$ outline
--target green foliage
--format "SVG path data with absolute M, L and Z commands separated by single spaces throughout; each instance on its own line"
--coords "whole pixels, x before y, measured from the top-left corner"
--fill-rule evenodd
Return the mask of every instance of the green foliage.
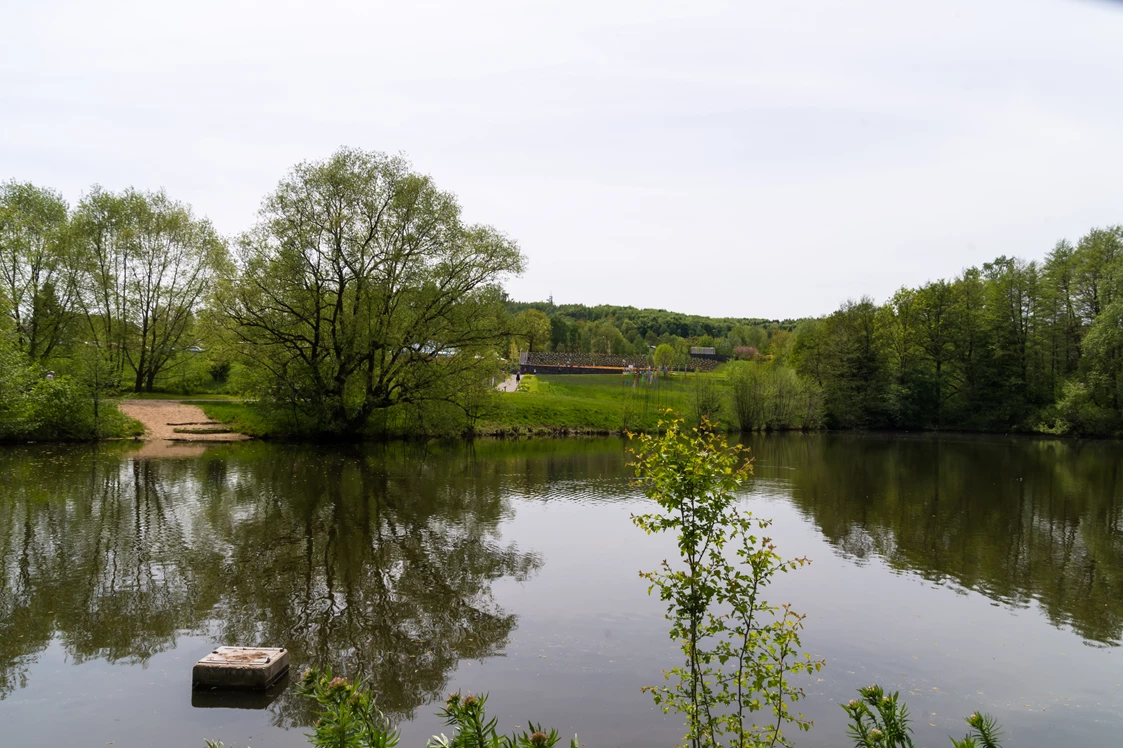
M 661 343 L 656 348 L 653 355 L 654 365 L 664 370 L 668 369 L 674 365 L 675 359 L 675 351 L 673 347 L 666 343 Z
M 568 328 L 583 328 L 592 322 L 607 320 L 629 341 L 637 334 L 648 343 L 661 339 L 680 338 L 695 340 L 708 335 L 716 342 L 721 338 L 739 345 L 746 338 L 760 341 L 759 333 L 753 332 L 752 327 L 762 331 L 765 338 L 779 330 L 794 327 L 794 321 L 786 321 L 739 318 L 716 318 L 685 314 L 659 309 L 640 309 L 628 306 L 567 304 L 558 305 L 548 302 L 508 302 L 508 309 L 513 315 L 528 309 L 536 309 L 546 314 L 553 320 L 562 320 L 566 326 L 559 331 L 569 332 Z M 554 335 L 555 348 L 559 342 L 565 350 L 579 350 L 568 347 L 577 341 L 565 335 Z
M 292 411 L 294 425 L 324 435 L 353 436 L 363 433 L 376 410 L 386 420 L 390 409 L 439 400 L 452 403 L 465 382 L 489 381 L 498 371 L 489 355 L 508 340 L 509 328 L 498 284 L 506 275 L 521 272 L 524 258 L 515 243 L 491 227 L 464 224 L 455 196 L 437 189 L 430 178 L 414 172 L 403 158 L 343 148 L 325 161 L 298 164 L 264 202 L 259 224 L 239 240 L 241 274 L 227 280 L 218 296 L 226 323 L 247 366 L 253 370 L 254 394 L 284 413 Z
M 816 383 L 807 378 L 799 377 L 794 370 L 777 362 L 739 362 L 732 362 L 727 369 L 727 378 L 730 384 L 732 407 L 735 420 L 742 431 L 797 429 L 815 429 L 822 423 L 822 392 Z
M 936 281 L 914 289 L 902 288 L 880 307 L 869 298 L 846 302 L 836 313 L 799 325 L 790 357 L 800 375 L 822 386 L 827 425 L 845 428 L 1032 430 L 1081 435 L 1119 435 L 1123 429 L 1123 250 L 1123 226 L 1092 230 L 1074 246 L 1062 241 L 1039 263 L 1003 256 L 952 279 Z
M 310 744 L 318 748 L 394 748 L 399 743 L 399 735 L 376 705 L 370 690 L 342 676 L 334 676 L 329 666 L 323 670 L 310 669 L 305 672 L 296 688 L 297 694 L 315 702 L 319 708 L 315 713 L 314 732 L 308 735 Z M 529 721 L 527 730 L 506 735 L 498 734 L 498 718 L 489 718 L 486 711 L 487 695 L 462 695 L 458 692 L 450 695 L 440 713 L 447 726 L 456 728 L 451 737 L 442 734 L 427 741 L 426 748 L 554 748 L 561 741 L 557 731 Z M 224 748 L 223 743 L 205 740 L 205 748 Z M 580 748 L 579 738 L 575 735 L 568 744 L 569 748 Z
M 1115 410 L 1097 403 L 1092 388 L 1079 381 L 1068 381 L 1063 386 L 1061 396 L 1054 407 L 1045 411 L 1045 420 L 1036 426 L 1036 430 L 1059 435 L 1070 434 L 1079 436 L 1108 434 L 1118 432 L 1120 416 Z
M 662 435 L 639 436 L 633 462 L 637 483 L 661 511 L 632 517 L 636 526 L 648 533 L 674 532 L 679 544 L 679 563 L 664 562 L 658 569 L 640 574 L 666 603 L 671 639 L 681 644 L 685 663 L 664 673 L 668 684 L 646 688 L 665 712 L 676 711 L 685 717 L 684 745 L 689 747 L 791 745 L 782 728 L 789 724 L 806 731 L 812 723 L 791 708 L 804 694 L 792 681 L 794 675 L 818 671 L 825 664 L 799 651 L 803 617 L 788 606 L 768 604 L 762 593 L 775 576 L 802 567 L 808 559 L 782 560 L 766 532 L 771 523 L 738 509 L 736 491 L 751 472 L 751 464 L 740 447 L 730 449 L 723 438 L 709 430 L 707 422 L 687 432 L 681 420 L 668 414 Z M 769 712 L 760 725 L 754 721 L 761 710 Z
M 516 332 L 523 327 L 519 322 L 528 311 L 544 314 L 550 324 L 550 343 L 554 351 L 577 353 L 598 353 L 618 355 L 647 355 L 650 349 L 663 345 L 688 349 L 691 345 L 714 346 L 719 354 L 728 356 L 747 339 L 763 351 L 773 338 L 782 339 L 794 325 L 793 321 L 729 318 L 712 318 L 658 310 L 604 305 L 591 307 L 578 304 L 556 305 L 551 302 L 507 302 L 508 312 L 516 316 Z M 681 355 L 657 366 L 674 366 L 681 363 Z M 536 344 L 534 350 L 545 350 Z
M 907 705 L 899 701 L 899 692 L 888 694 L 879 685 L 875 684 L 859 689 L 860 699 L 853 699 L 841 706 L 848 716 L 848 734 L 855 748 L 914 748 Z M 965 719 L 971 731 L 961 741 L 951 737 L 953 748 L 1001 748 L 998 738 L 1001 734 L 995 718 L 989 715 L 974 713 Z
M 589 352 L 593 353 L 621 355 L 635 353 L 634 347 L 630 346 L 623 334 L 610 320 L 598 320 L 588 325 L 588 344 Z
M 862 699 L 854 699 L 842 705 L 849 718 L 848 734 L 853 741 L 854 748 L 915 748 L 911 737 L 910 718 L 907 706 L 899 701 L 899 693 L 886 694 L 877 684 L 858 689 Z
M 964 719 L 972 730 L 961 740 L 951 739 L 954 748 L 1002 748 L 998 738 L 1002 735 L 996 720 L 992 715 L 974 713 Z
M 551 339 L 551 323 L 546 314 L 536 309 L 527 309 L 517 315 L 514 321 L 516 333 L 520 340 L 522 350 L 529 351 L 540 351 L 548 349 Z
M 692 402 L 694 414 L 698 422 L 720 423 L 724 401 L 724 394 L 715 378 L 703 375 L 697 375 L 693 378 L 692 389 Z
M 72 218 L 69 232 L 73 258 L 72 277 L 77 289 L 73 312 L 82 319 L 81 331 L 86 340 L 112 353 L 113 368 L 120 379 L 131 373 L 130 389 L 152 392 L 161 376 L 189 365 L 195 354 L 183 351 L 196 343 L 197 319 L 213 286 L 215 273 L 228 265 L 226 244 L 208 220 L 196 217 L 189 206 L 160 191 L 144 192 L 130 189 L 116 195 L 96 188 L 79 205 Z M 187 375 L 178 372 L 181 386 Z
M 118 412 L 111 402 L 101 403 L 98 393 L 73 376 L 62 376 L 52 379 L 38 366 L 32 363 L 25 354 L 0 343 L 0 441 L 27 440 L 85 440 L 106 437 L 136 435 L 138 425 Z
M 220 360 L 209 364 L 208 373 L 215 382 L 222 383 L 227 383 L 229 377 L 232 365 L 230 361 L 224 360 Z
M 444 717 L 446 726 L 454 727 L 455 731 L 451 737 L 443 735 L 435 736 L 428 741 L 427 748 L 552 748 L 559 743 L 560 738 L 556 730 L 545 731 L 540 725 L 530 721 L 526 731 L 507 736 L 498 734 L 498 720 L 487 716 L 486 710 L 487 694 L 477 696 L 456 692 L 449 696 L 440 714 Z M 580 748 L 576 734 L 569 744 L 570 748 Z
M 66 239 L 67 205 L 59 193 L 12 180 L 0 184 L 0 294 L 8 323 L 14 331 L 17 348 L 33 361 L 42 362 L 52 355 L 65 337 L 70 303 L 76 290 L 69 270 L 70 260 Z
M 394 748 L 398 742 L 398 734 L 377 707 L 369 690 L 342 676 L 334 676 L 329 666 L 322 670 L 310 669 L 304 673 L 297 687 L 297 693 L 315 702 L 319 707 L 314 725 L 314 732 L 308 736 L 311 744 L 317 748 Z

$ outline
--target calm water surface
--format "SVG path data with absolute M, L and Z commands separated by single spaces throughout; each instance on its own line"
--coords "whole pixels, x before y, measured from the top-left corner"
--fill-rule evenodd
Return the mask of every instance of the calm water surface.
M 309 714 L 285 683 L 266 695 L 231 699 L 190 691 L 190 666 L 216 644 L 287 646 L 297 665 L 327 663 L 370 679 L 384 708 L 402 722 L 403 746 L 419 746 L 442 725 L 432 713 L 449 690 L 489 691 L 494 712 L 508 729 L 531 718 L 580 735 L 587 746 L 673 746 L 682 731 L 639 691 L 677 660 L 660 607 L 636 575 L 675 551 L 667 539 L 642 535 L 628 519 L 643 503 L 628 483 L 623 442 L 609 439 L 442 446 L 394 445 L 339 449 L 251 443 L 214 446 L 19 447 L 0 450 L 0 742 L 6 746 L 201 746 L 205 737 L 257 748 L 303 746 Z M 998 715 L 1014 748 L 1119 745 L 1123 727 L 1123 453 L 1119 444 L 1004 438 L 796 435 L 749 439 L 757 469 L 743 501 L 757 513 L 775 518 L 774 535 L 783 555 L 808 555 L 814 563 L 771 588 L 770 598 L 808 613 L 804 647 L 829 663 L 808 685 L 804 711 L 817 722 L 800 746 L 845 745 L 841 703 L 870 681 L 902 690 L 915 717 L 919 745 L 947 745 L 947 733 L 961 734 L 962 717 L 978 708 Z

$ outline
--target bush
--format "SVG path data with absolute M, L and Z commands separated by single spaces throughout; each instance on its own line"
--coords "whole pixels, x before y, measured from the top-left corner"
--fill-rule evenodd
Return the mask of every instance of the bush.
M 823 401 L 821 389 L 811 381 L 801 378 L 790 368 L 774 363 L 746 362 L 734 362 L 730 367 L 729 380 L 731 385 L 734 415 L 742 431 L 798 429 L 811 429 L 819 427 L 822 421 Z
M 687 733 L 682 744 L 695 748 L 791 745 L 782 729 L 792 724 L 807 731 L 812 723 L 792 708 L 805 694 L 793 681 L 802 674 L 817 672 L 824 664 L 801 652 L 802 616 L 787 606 L 772 605 L 763 599 L 764 590 L 776 576 L 803 567 L 808 559 L 781 559 L 766 532 L 770 523 L 738 509 L 736 491 L 752 471 L 742 447 L 729 448 L 725 440 L 708 429 L 708 424 L 686 431 L 682 421 L 668 412 L 663 435 L 642 435 L 634 452 L 636 483 L 659 508 L 651 514 L 633 515 L 633 523 L 648 534 L 668 532 L 677 537 L 680 554 L 677 564 L 665 561 L 658 569 L 640 574 L 666 603 L 671 639 L 681 645 L 686 664 L 664 672 L 668 685 L 645 688 L 666 713 L 673 709 L 684 716 Z M 753 721 L 760 710 L 769 712 L 761 725 Z
M 225 384 L 229 377 L 232 364 L 228 361 L 220 361 L 216 362 L 212 362 L 208 368 L 208 372 L 213 381 L 219 384 Z
M 68 376 L 49 379 L 21 353 L 10 347 L 0 347 L 0 441 L 33 440 L 86 440 L 109 436 L 122 436 L 136 433 L 130 420 L 123 417 L 111 403 L 95 407 L 95 395 L 100 396 L 79 380 Z
M 1088 387 L 1076 380 L 1065 383 L 1062 395 L 1049 414 L 1051 422 L 1037 426 L 1038 431 L 1062 435 L 1091 436 L 1106 436 L 1118 433 L 1120 427 L 1119 418 L 1112 409 L 1098 405 Z
M 723 408 L 723 402 L 722 393 L 717 382 L 712 377 L 695 375 L 692 394 L 695 416 L 698 422 L 707 421 L 717 424 L 720 420 Z
M 392 748 L 398 744 L 398 734 L 375 704 L 373 697 L 368 690 L 343 677 L 333 675 L 329 666 L 322 671 L 311 669 L 306 671 L 297 687 L 297 693 L 317 703 L 319 707 L 313 733 L 308 736 L 311 744 L 317 748 Z
M 561 740 L 556 730 L 545 731 L 540 725 L 528 721 L 528 731 L 507 736 L 498 734 L 496 718 L 488 718 L 486 712 L 487 695 L 475 696 L 469 694 L 463 696 L 458 692 L 449 696 L 441 715 L 445 717 L 446 725 L 457 729 L 451 738 L 444 735 L 435 736 L 428 741 L 426 748 L 554 748 Z M 569 744 L 570 748 L 580 748 L 578 739 L 575 734 Z
M 27 395 L 28 416 L 27 427 L 30 436 L 42 439 L 75 440 L 93 438 L 96 433 L 91 401 L 84 388 L 69 377 L 61 377 L 53 380 L 45 379 L 37 381 Z

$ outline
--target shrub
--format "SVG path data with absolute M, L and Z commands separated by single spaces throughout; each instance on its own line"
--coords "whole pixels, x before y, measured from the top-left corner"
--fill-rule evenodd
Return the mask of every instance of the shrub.
M 640 573 L 667 604 L 671 640 L 681 643 L 686 664 L 664 672 L 668 685 L 645 688 L 665 712 L 675 710 L 685 717 L 685 744 L 692 747 L 790 745 L 781 726 L 793 723 L 801 730 L 809 729 L 812 722 L 790 708 L 804 693 L 790 681 L 793 675 L 818 671 L 824 663 L 801 653 L 802 616 L 786 605 L 777 607 L 763 599 L 763 591 L 775 576 L 808 564 L 807 559 L 782 560 L 766 532 L 770 522 L 739 511 L 735 492 L 752 469 L 742 447 L 732 448 L 703 421 L 702 426 L 684 432 L 683 420 L 668 415 L 660 424 L 663 435 L 642 435 L 634 452 L 636 482 L 661 511 L 632 517 L 634 524 L 648 533 L 674 532 L 678 540 L 680 559 L 676 565 L 665 560 L 658 570 Z M 771 712 L 766 725 L 755 724 L 753 713 L 765 709 Z
M 90 439 L 95 433 L 91 401 L 85 389 L 68 376 L 51 380 L 44 379 L 37 382 L 26 395 L 28 408 L 28 432 L 31 437 L 44 439 Z
M 228 380 L 232 365 L 230 361 L 216 361 L 209 364 L 208 373 L 213 381 L 220 384 L 225 384 Z
M 747 362 L 734 362 L 730 367 L 729 380 L 731 385 L 734 414 L 742 432 L 763 429 L 804 429 L 817 428 L 822 422 L 822 394 L 820 388 L 811 381 L 801 378 L 791 368 L 775 363 Z
M 1037 430 L 1057 434 L 1069 434 L 1079 436 L 1105 436 L 1118 433 L 1120 425 L 1118 417 L 1112 409 L 1098 405 L 1088 387 L 1078 381 L 1071 381 L 1064 384 L 1062 395 L 1054 407 L 1050 408 L 1046 416 L 1052 415 L 1052 423 L 1037 425 Z
M 69 376 L 49 379 L 21 353 L 9 347 L 0 347 L 0 440 L 50 439 L 55 440 L 80 440 L 131 433 L 124 418 L 112 406 L 95 411 L 95 393 L 85 384 Z
M 697 422 L 706 421 L 716 423 L 720 420 L 723 407 L 723 400 L 721 391 L 718 384 L 712 377 L 695 375 L 692 391 L 693 405 Z

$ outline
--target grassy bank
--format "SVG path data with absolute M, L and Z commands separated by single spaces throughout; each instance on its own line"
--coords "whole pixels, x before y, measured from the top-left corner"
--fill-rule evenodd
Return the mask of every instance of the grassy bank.
M 684 413 L 692 409 L 691 381 L 676 377 L 656 380 L 649 385 L 613 374 L 591 374 L 587 375 L 553 375 L 527 376 L 519 392 L 501 394 L 497 402 L 495 410 L 481 421 L 479 430 L 484 433 L 557 432 L 616 433 L 626 430 L 651 430 L 655 428 L 662 412 L 668 408 Z
M 545 375 L 525 377 L 518 393 L 497 393 L 475 425 L 475 433 L 487 435 L 566 434 L 614 434 L 629 430 L 637 431 L 654 430 L 663 411 L 670 408 L 684 414 L 693 412 L 694 375 L 667 377 L 648 384 L 615 374 Z M 195 400 L 209 418 L 225 423 L 235 431 L 258 437 L 285 437 L 287 431 L 278 414 L 253 403 L 211 400 Z M 370 436 L 458 436 L 442 428 L 419 429 L 408 420 L 390 414 L 388 429 L 378 430 L 372 426 Z M 722 383 L 721 374 L 701 375 Z
M 271 422 L 266 413 L 257 404 L 241 401 L 192 398 L 184 401 L 200 407 L 208 418 L 226 424 L 233 431 L 255 437 L 278 437 L 284 435 Z

